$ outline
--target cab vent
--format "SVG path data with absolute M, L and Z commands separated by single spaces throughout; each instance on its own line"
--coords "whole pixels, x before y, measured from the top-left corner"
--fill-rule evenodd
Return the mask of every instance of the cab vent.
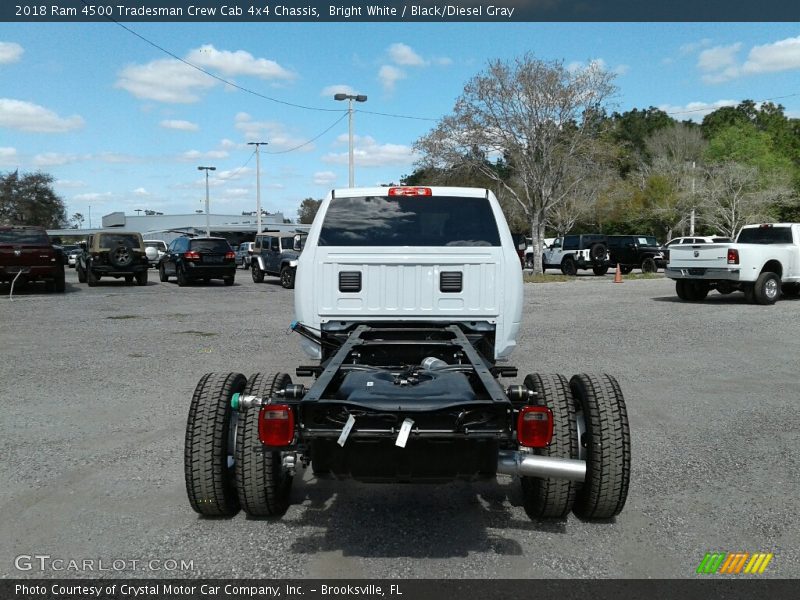
M 361 271 L 341 271 L 339 274 L 339 292 L 349 293 L 360 292 L 362 287 Z
M 461 293 L 463 286 L 463 274 L 459 271 L 451 272 L 453 271 L 442 271 L 440 274 L 440 291 L 443 293 Z

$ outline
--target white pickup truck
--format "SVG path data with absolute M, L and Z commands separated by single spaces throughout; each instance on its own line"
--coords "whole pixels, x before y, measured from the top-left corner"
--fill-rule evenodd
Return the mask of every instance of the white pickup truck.
M 747 301 L 759 304 L 774 304 L 782 292 L 786 295 L 797 296 L 800 291 L 800 223 L 775 223 L 771 224 L 748 225 L 742 228 L 735 243 L 718 243 L 690 245 L 675 245 L 670 250 L 670 259 L 664 274 L 676 281 L 676 293 L 681 300 L 700 301 L 706 297 L 710 289 L 715 289 L 723 295 L 738 290 L 743 291 Z

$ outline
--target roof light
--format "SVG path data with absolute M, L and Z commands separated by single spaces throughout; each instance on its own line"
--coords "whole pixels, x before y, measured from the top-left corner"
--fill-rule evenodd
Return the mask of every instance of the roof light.
M 428 187 L 411 187 L 407 186 L 405 187 L 393 187 L 389 188 L 388 195 L 391 196 L 432 196 L 432 189 Z

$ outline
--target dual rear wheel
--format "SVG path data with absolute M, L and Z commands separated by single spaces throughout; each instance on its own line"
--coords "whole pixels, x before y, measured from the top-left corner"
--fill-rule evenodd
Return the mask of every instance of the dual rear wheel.
M 215 517 L 233 516 L 242 508 L 249 516 L 260 517 L 282 515 L 288 507 L 293 476 L 283 466 L 282 452 L 262 450 L 258 434 L 258 410 L 238 411 L 231 407 L 234 394 L 252 395 L 267 399 L 275 392 L 291 384 L 291 378 L 285 373 L 266 375 L 258 373 L 248 379 L 240 373 L 209 373 L 202 377 L 193 394 L 186 430 L 184 466 L 186 489 L 192 508 L 202 516 Z
M 583 484 L 567 480 L 521 477 L 524 507 L 530 518 L 565 518 L 571 511 L 582 519 L 609 519 L 620 513 L 626 501 L 629 486 L 631 454 L 629 426 L 624 398 L 615 377 L 605 374 L 598 375 L 582 374 L 573 376 L 569 381 L 562 375 L 531 374 L 525 377 L 524 385 L 537 393 L 538 402 L 550 408 L 553 414 L 553 436 L 551 444 L 547 448 L 528 451 L 543 456 L 586 460 L 586 477 Z

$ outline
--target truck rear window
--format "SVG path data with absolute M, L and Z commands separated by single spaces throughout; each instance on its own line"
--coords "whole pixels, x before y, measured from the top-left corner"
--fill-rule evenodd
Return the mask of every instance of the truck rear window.
M 473 198 L 438 196 L 417 197 L 413 196 L 369 196 L 371 197 L 333 198 L 323 221 L 319 242 L 320 246 L 500 246 L 500 238 L 496 221 L 488 201 L 483 198 Z
M 205 239 L 201 240 L 190 240 L 190 246 L 191 250 L 203 252 L 213 252 L 224 253 L 230 251 L 230 246 L 226 239 L 213 240 L 209 239 Z
M 763 244 L 768 244 L 793 243 L 791 227 L 755 227 L 742 229 L 736 243 Z
M 131 234 L 114 233 L 116 234 L 102 234 L 98 243 L 100 248 L 113 248 L 119 245 L 126 245 L 135 248 L 140 248 L 140 242 L 138 236 Z
M 49 246 L 51 242 L 49 238 L 45 232 L 41 230 L 29 229 L 7 229 L 5 230 L 0 230 L 0 243 L 7 244 L 32 244 Z

